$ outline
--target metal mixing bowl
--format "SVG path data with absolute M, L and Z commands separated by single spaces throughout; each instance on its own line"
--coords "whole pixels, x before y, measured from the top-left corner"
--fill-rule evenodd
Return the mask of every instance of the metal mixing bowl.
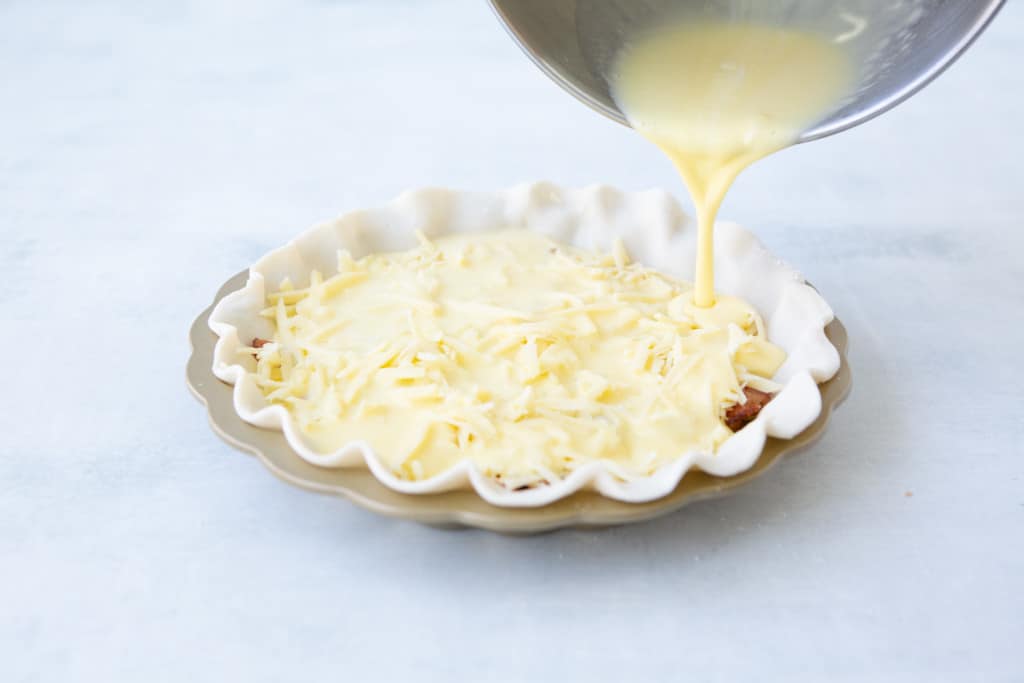
M 796 26 L 819 32 L 845 44 L 853 51 L 860 69 L 858 89 L 834 111 L 806 131 L 799 139 L 799 143 L 834 134 L 869 120 L 902 102 L 930 82 L 962 54 L 994 17 L 1005 0 L 845 0 L 841 3 L 824 0 L 490 0 L 499 18 L 529 57 L 553 80 L 595 110 L 624 125 L 629 125 L 611 96 L 608 75 L 618 53 L 634 34 L 665 22 L 691 18 L 757 21 Z

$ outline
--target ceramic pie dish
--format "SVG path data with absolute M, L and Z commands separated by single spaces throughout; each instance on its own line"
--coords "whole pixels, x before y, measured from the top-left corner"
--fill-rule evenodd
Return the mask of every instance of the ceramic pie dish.
M 536 531 L 574 524 L 603 525 L 642 519 L 679 507 L 687 501 L 724 492 L 759 474 L 785 453 L 807 444 L 822 432 L 829 414 L 849 388 L 849 374 L 842 355 L 846 335 L 823 300 L 797 273 L 770 255 L 751 234 L 738 226 L 722 223 L 716 236 L 720 290 L 746 298 L 763 313 L 771 339 L 786 348 L 790 359 L 775 378 L 786 387 L 758 419 L 729 440 L 716 454 L 684 454 L 669 472 L 658 472 L 647 481 L 621 482 L 597 468 L 571 476 L 520 502 L 502 498 L 516 493 L 481 488 L 469 466 L 436 482 L 389 482 L 365 450 L 354 450 L 370 467 L 352 461 L 339 468 L 324 467 L 288 434 L 285 410 L 274 416 L 244 384 L 244 367 L 231 360 L 249 331 L 247 317 L 263 299 L 263 282 L 286 276 L 298 281 L 341 245 L 354 254 L 408 248 L 417 229 L 430 235 L 521 226 L 578 246 L 603 248 L 620 237 L 638 261 L 684 278 L 693 259 L 693 226 L 670 196 L 660 191 L 626 193 L 602 186 L 570 191 L 540 182 L 496 193 L 464 193 L 434 189 L 409 192 L 382 208 L 355 212 L 309 230 L 292 243 L 265 256 L 246 274 L 233 277 L 219 294 L 213 311 L 204 312 L 193 329 L 188 383 L 207 405 L 215 430 L 234 445 L 259 455 L 272 471 L 291 482 L 316 490 L 340 493 L 375 510 L 433 524 L 465 524 L 512 532 Z

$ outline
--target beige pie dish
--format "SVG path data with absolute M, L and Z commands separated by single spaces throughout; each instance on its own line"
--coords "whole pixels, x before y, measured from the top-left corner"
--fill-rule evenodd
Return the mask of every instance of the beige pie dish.
M 697 470 L 689 472 L 668 496 L 646 503 L 628 503 L 612 500 L 592 491 L 582 491 L 542 507 L 506 508 L 490 505 L 471 490 L 453 491 L 429 495 L 408 495 L 391 490 L 378 481 L 367 468 L 332 469 L 315 466 L 300 458 L 289 446 L 282 432 L 254 427 L 241 419 L 232 405 L 232 387 L 212 375 L 211 364 L 216 337 L 208 327 L 208 317 L 217 301 L 243 285 L 248 273 L 243 271 L 224 283 L 213 303 L 196 318 L 189 333 L 192 350 L 186 369 L 187 385 L 206 408 L 213 431 L 230 445 L 256 456 L 272 473 L 286 482 L 315 492 L 339 495 L 358 505 L 378 513 L 440 527 L 476 527 L 509 534 L 531 534 L 567 527 L 603 527 L 648 520 L 676 511 L 691 502 L 723 496 L 758 477 L 786 456 L 807 448 L 822 437 L 832 413 L 851 390 L 851 374 L 846 359 L 847 337 L 845 327 L 836 319 L 825 330 L 842 357 L 840 371 L 830 380 L 820 385 L 822 410 L 816 421 L 795 438 L 786 440 L 769 438 L 758 461 L 749 469 L 732 477 L 717 477 Z
M 820 436 L 832 410 L 849 391 L 849 370 L 844 356 L 846 333 L 837 321 L 828 322 L 818 347 L 824 345 L 838 357 L 829 380 L 818 384 L 816 394 L 820 394 L 820 410 L 801 429 L 781 440 L 770 434 L 752 463 L 731 476 L 715 476 L 702 467 L 692 468 L 655 499 L 643 502 L 614 500 L 593 490 L 581 490 L 541 505 L 503 508 L 486 502 L 473 487 L 412 495 L 383 484 L 371 470 L 361 467 L 332 468 L 320 466 L 299 455 L 281 431 L 258 427 L 238 414 L 236 395 L 233 402 L 232 386 L 214 376 L 217 335 L 208 326 L 213 305 L 198 318 L 191 333 L 193 353 L 188 366 L 189 387 L 206 404 L 214 430 L 232 445 L 257 455 L 274 473 L 289 482 L 317 491 L 339 493 L 368 508 L 389 515 L 405 517 L 433 525 L 466 525 L 513 533 L 526 533 L 573 525 L 600 526 L 641 520 L 671 511 L 692 500 L 719 495 L 759 475 L 785 453 L 801 448 Z M 243 272 L 226 283 L 217 296 L 216 304 L 252 280 Z M 526 191 L 532 195 L 537 193 L 535 185 Z

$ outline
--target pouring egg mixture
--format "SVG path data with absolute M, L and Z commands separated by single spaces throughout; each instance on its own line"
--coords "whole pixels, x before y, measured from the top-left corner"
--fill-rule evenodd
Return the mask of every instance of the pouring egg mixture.
M 694 305 L 692 285 L 632 262 L 620 243 L 608 254 L 572 248 L 523 229 L 428 239 L 406 252 L 372 254 L 357 260 L 341 251 L 336 275 L 312 274 L 309 287 L 295 288 L 286 280 L 263 312 L 277 327 L 271 340 L 254 339 L 255 380 L 269 401 L 286 407 L 313 449 L 329 453 L 352 441 L 366 441 L 397 475 L 410 480 L 430 478 L 466 458 L 507 487 L 518 488 L 561 478 L 583 463 L 605 459 L 625 476 L 644 476 L 691 450 L 714 451 L 730 434 L 730 410 L 742 424 L 743 410 L 780 389 L 771 380 L 786 354 L 766 339 L 763 321 L 752 307 L 738 299 L 720 295 L 712 308 Z
M 646 476 L 690 451 L 714 452 L 725 439 L 752 419 L 780 388 L 771 381 L 786 355 L 766 339 L 763 321 L 748 303 L 714 292 L 713 228 L 719 206 L 735 177 L 753 162 L 796 141 L 802 131 L 836 107 L 853 82 L 853 69 L 841 47 L 819 36 L 779 27 L 701 22 L 667 27 L 634 41 L 619 55 L 611 92 L 634 128 L 661 147 L 676 165 L 695 202 L 699 223 L 695 285 L 631 262 L 620 244 L 609 255 L 572 248 L 523 230 L 445 237 L 402 253 L 373 254 L 357 260 L 342 252 L 334 276 L 312 273 L 310 286 L 298 290 L 285 281 L 263 314 L 277 324 L 272 340 L 254 339 L 255 379 L 269 401 L 286 407 L 315 451 L 331 452 L 352 441 L 367 441 L 396 475 L 409 480 L 429 479 L 465 459 L 512 490 L 555 481 L 586 462 L 605 461 L 618 477 Z
M 837 40 L 799 29 L 744 23 L 700 21 L 667 26 L 629 43 L 618 57 L 611 82 L 612 95 L 632 126 L 655 144 L 672 160 L 688 189 L 695 205 L 699 225 L 694 297 L 699 306 L 711 306 L 715 303 L 713 269 L 713 229 L 719 208 L 736 177 L 751 164 L 796 142 L 803 132 L 839 106 L 856 85 L 856 72 L 849 55 Z

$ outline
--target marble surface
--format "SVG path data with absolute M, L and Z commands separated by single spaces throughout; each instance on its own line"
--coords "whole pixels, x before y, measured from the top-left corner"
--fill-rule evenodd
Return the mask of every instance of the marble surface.
M 482 2 L 105 2 L 0 3 L 0 259 L 4 389 L 0 404 L 0 681 L 554 680 L 1024 680 L 1024 422 L 1017 365 L 1024 347 L 1024 252 L 1020 122 L 1024 115 L 1024 8 L 1012 1 L 987 35 L 943 78 L 901 108 L 862 128 L 781 154 L 746 173 L 723 208 L 814 281 L 849 328 L 855 388 L 823 442 L 740 493 L 640 526 L 514 539 L 477 531 L 445 532 L 378 517 L 345 502 L 292 489 L 216 439 L 183 383 L 186 329 L 225 278 L 313 222 L 426 183 L 485 189 L 542 177 L 573 186 L 602 181 L 628 188 L 679 187 L 666 161 L 634 135 L 588 111 L 541 76 L 506 37 Z

